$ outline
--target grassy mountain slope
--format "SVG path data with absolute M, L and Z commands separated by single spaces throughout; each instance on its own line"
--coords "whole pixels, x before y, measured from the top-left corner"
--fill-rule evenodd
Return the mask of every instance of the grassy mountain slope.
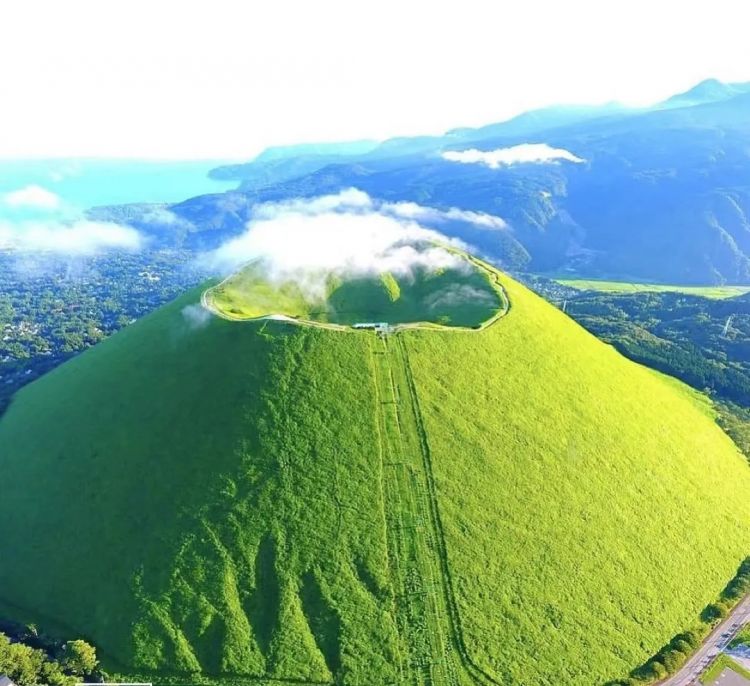
M 49 618 L 66 623 L 97 642 L 107 666 L 145 672 L 277 675 L 326 682 L 335 668 L 363 682 L 390 675 L 396 643 L 394 626 L 386 611 L 389 602 L 385 543 L 378 480 L 377 440 L 373 396 L 360 391 L 371 383 L 366 338 L 279 325 L 237 324 L 215 319 L 202 328 L 192 328 L 180 311 L 198 297 L 196 293 L 141 321 L 23 390 L 0 423 L 0 452 L 5 485 L 0 526 L 0 545 L 8 557 L 0 572 L 0 597 L 28 611 L 22 613 L 42 624 Z
M 368 332 L 339 332 L 266 321 L 234 322 L 196 317 L 197 291 L 154 313 L 22 390 L 0 422 L 0 461 L 4 487 L 0 510 L 0 546 L 9 562 L 0 566 L 0 612 L 12 618 L 71 628 L 96 643 L 108 668 L 160 682 L 171 675 L 185 683 L 205 677 L 251 683 L 270 677 L 307 683 L 596 684 L 636 666 L 691 620 L 728 580 L 750 548 L 750 470 L 696 395 L 624 359 L 515 282 L 501 275 L 511 303 L 510 313 L 482 332 L 405 331 L 383 340 Z
M 750 547 L 750 471 L 727 437 L 717 429 L 708 403 L 685 386 L 629 362 L 567 319 L 563 314 L 510 280 L 505 281 L 512 307 L 506 319 L 480 336 L 409 333 L 408 349 L 435 469 L 449 556 L 467 641 L 477 661 L 499 676 L 503 683 L 601 683 L 638 663 L 693 621 L 733 574 Z M 529 383 L 531 375 L 544 382 Z

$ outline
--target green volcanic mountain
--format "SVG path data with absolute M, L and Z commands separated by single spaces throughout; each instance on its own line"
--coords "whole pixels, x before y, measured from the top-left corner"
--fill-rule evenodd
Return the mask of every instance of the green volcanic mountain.
M 728 582 L 750 549 L 750 469 L 716 424 L 709 403 L 686 387 L 630 362 L 514 281 L 493 271 L 493 291 L 510 307 L 477 331 L 456 327 L 405 328 L 395 333 L 320 327 L 267 319 L 232 321 L 206 313 L 195 290 L 22 389 L 0 421 L 0 551 L 0 615 L 93 641 L 111 674 L 155 682 L 272 684 L 598 684 L 627 673 L 691 623 Z

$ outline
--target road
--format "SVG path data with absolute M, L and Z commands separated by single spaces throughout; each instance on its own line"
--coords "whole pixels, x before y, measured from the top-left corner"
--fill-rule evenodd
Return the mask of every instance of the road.
M 750 624 L 750 595 L 747 595 L 727 617 L 709 636 L 698 650 L 676 674 L 659 683 L 659 686 L 687 686 L 698 682 L 698 677 L 718 653 L 723 650 L 743 625 Z M 724 636 L 727 632 L 731 632 L 728 636 Z

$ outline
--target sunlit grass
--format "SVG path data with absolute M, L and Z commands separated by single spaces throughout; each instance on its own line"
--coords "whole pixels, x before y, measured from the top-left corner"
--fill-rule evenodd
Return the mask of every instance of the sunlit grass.
M 614 293 L 661 292 L 675 292 L 715 299 L 726 299 L 750 292 L 750 286 L 695 286 L 660 284 L 584 279 L 555 279 L 560 284 L 581 290 L 587 290 Z
M 202 325 L 182 312 L 200 296 L 198 290 L 135 324 L 22 390 L 0 422 L 3 485 L 0 544 L 8 562 L 0 566 L 0 608 L 10 617 L 83 636 L 96 644 L 106 667 L 119 675 L 194 683 L 202 679 L 235 683 L 261 677 L 360 685 L 396 683 L 400 658 L 409 652 L 394 578 L 389 533 L 423 546 L 415 564 L 436 553 L 427 518 L 398 530 L 382 471 L 402 430 L 405 450 L 419 450 L 418 421 L 405 422 L 403 412 L 386 426 L 383 413 L 406 402 L 402 368 L 396 368 L 393 397 L 379 397 L 377 386 L 391 379 L 370 332 L 338 332 L 271 321 L 237 322 L 214 318 Z M 626 360 L 509 278 L 500 277 L 511 299 L 510 313 L 482 332 L 425 330 L 396 333 L 408 355 L 430 450 L 451 584 L 460 612 L 461 635 L 472 658 L 502 683 L 590 685 L 629 672 L 691 622 L 728 581 L 750 548 L 750 469 L 720 429 L 702 396 Z M 392 285 L 383 292 L 384 303 L 408 303 L 408 288 L 400 281 L 398 299 Z M 403 479 L 404 499 L 417 476 L 406 469 Z
M 451 566 L 470 652 L 504 683 L 563 684 L 597 684 L 625 673 L 652 655 L 678 632 L 694 624 L 703 607 L 718 594 L 750 550 L 750 469 L 727 437 L 717 428 L 709 402 L 686 386 L 630 362 L 574 324 L 560 312 L 508 279 L 502 278 L 511 302 L 510 313 L 480 335 L 409 331 L 406 337 L 434 461 Z

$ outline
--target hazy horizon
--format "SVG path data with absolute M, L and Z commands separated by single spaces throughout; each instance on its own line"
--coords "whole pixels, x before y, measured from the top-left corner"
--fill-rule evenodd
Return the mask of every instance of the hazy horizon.
M 746 81 L 726 81 L 709 76 L 694 83 L 686 88 L 666 92 L 664 96 L 652 101 L 640 103 L 630 103 L 614 100 L 606 100 L 598 102 L 551 102 L 528 109 L 523 109 L 510 115 L 464 126 L 459 122 L 446 128 L 435 131 L 421 131 L 377 137 L 311 139 L 288 141 L 264 144 L 249 154 L 225 155 L 210 155 L 189 157 L 179 156 L 151 156 L 145 154 L 101 156 L 91 155 L 30 155 L 15 157 L 4 157 L 0 147 L 0 162 L 9 163 L 17 162 L 40 163 L 51 163 L 68 161 L 100 163 L 111 162 L 158 164 L 199 163 L 218 166 L 251 160 L 269 148 L 367 141 L 379 143 L 395 138 L 428 135 L 441 136 L 454 129 L 475 128 L 509 121 L 528 112 L 548 108 L 603 107 L 607 105 L 620 105 L 625 108 L 636 110 L 657 105 L 670 97 L 689 90 L 705 81 L 717 80 L 728 85 L 750 83 L 750 74 Z
M 261 9 L 235 0 L 217 0 L 209 13 L 200 3 L 97 2 L 75 0 L 65 3 L 14 4 L 0 9 L 0 71 L 7 105 L 0 114 L 0 129 L 7 133 L 0 144 L 0 159 L 49 159 L 246 160 L 269 146 L 443 133 L 453 127 L 472 127 L 505 120 L 530 109 L 560 104 L 598 104 L 615 101 L 628 105 L 649 105 L 712 77 L 728 82 L 750 81 L 744 32 L 750 9 L 739 0 L 723 0 L 703 8 L 668 2 L 599 3 L 577 0 L 571 3 L 509 2 L 500 7 L 470 0 L 457 12 L 446 6 L 385 2 L 369 13 L 340 0 L 329 0 L 313 5 L 286 0 Z

